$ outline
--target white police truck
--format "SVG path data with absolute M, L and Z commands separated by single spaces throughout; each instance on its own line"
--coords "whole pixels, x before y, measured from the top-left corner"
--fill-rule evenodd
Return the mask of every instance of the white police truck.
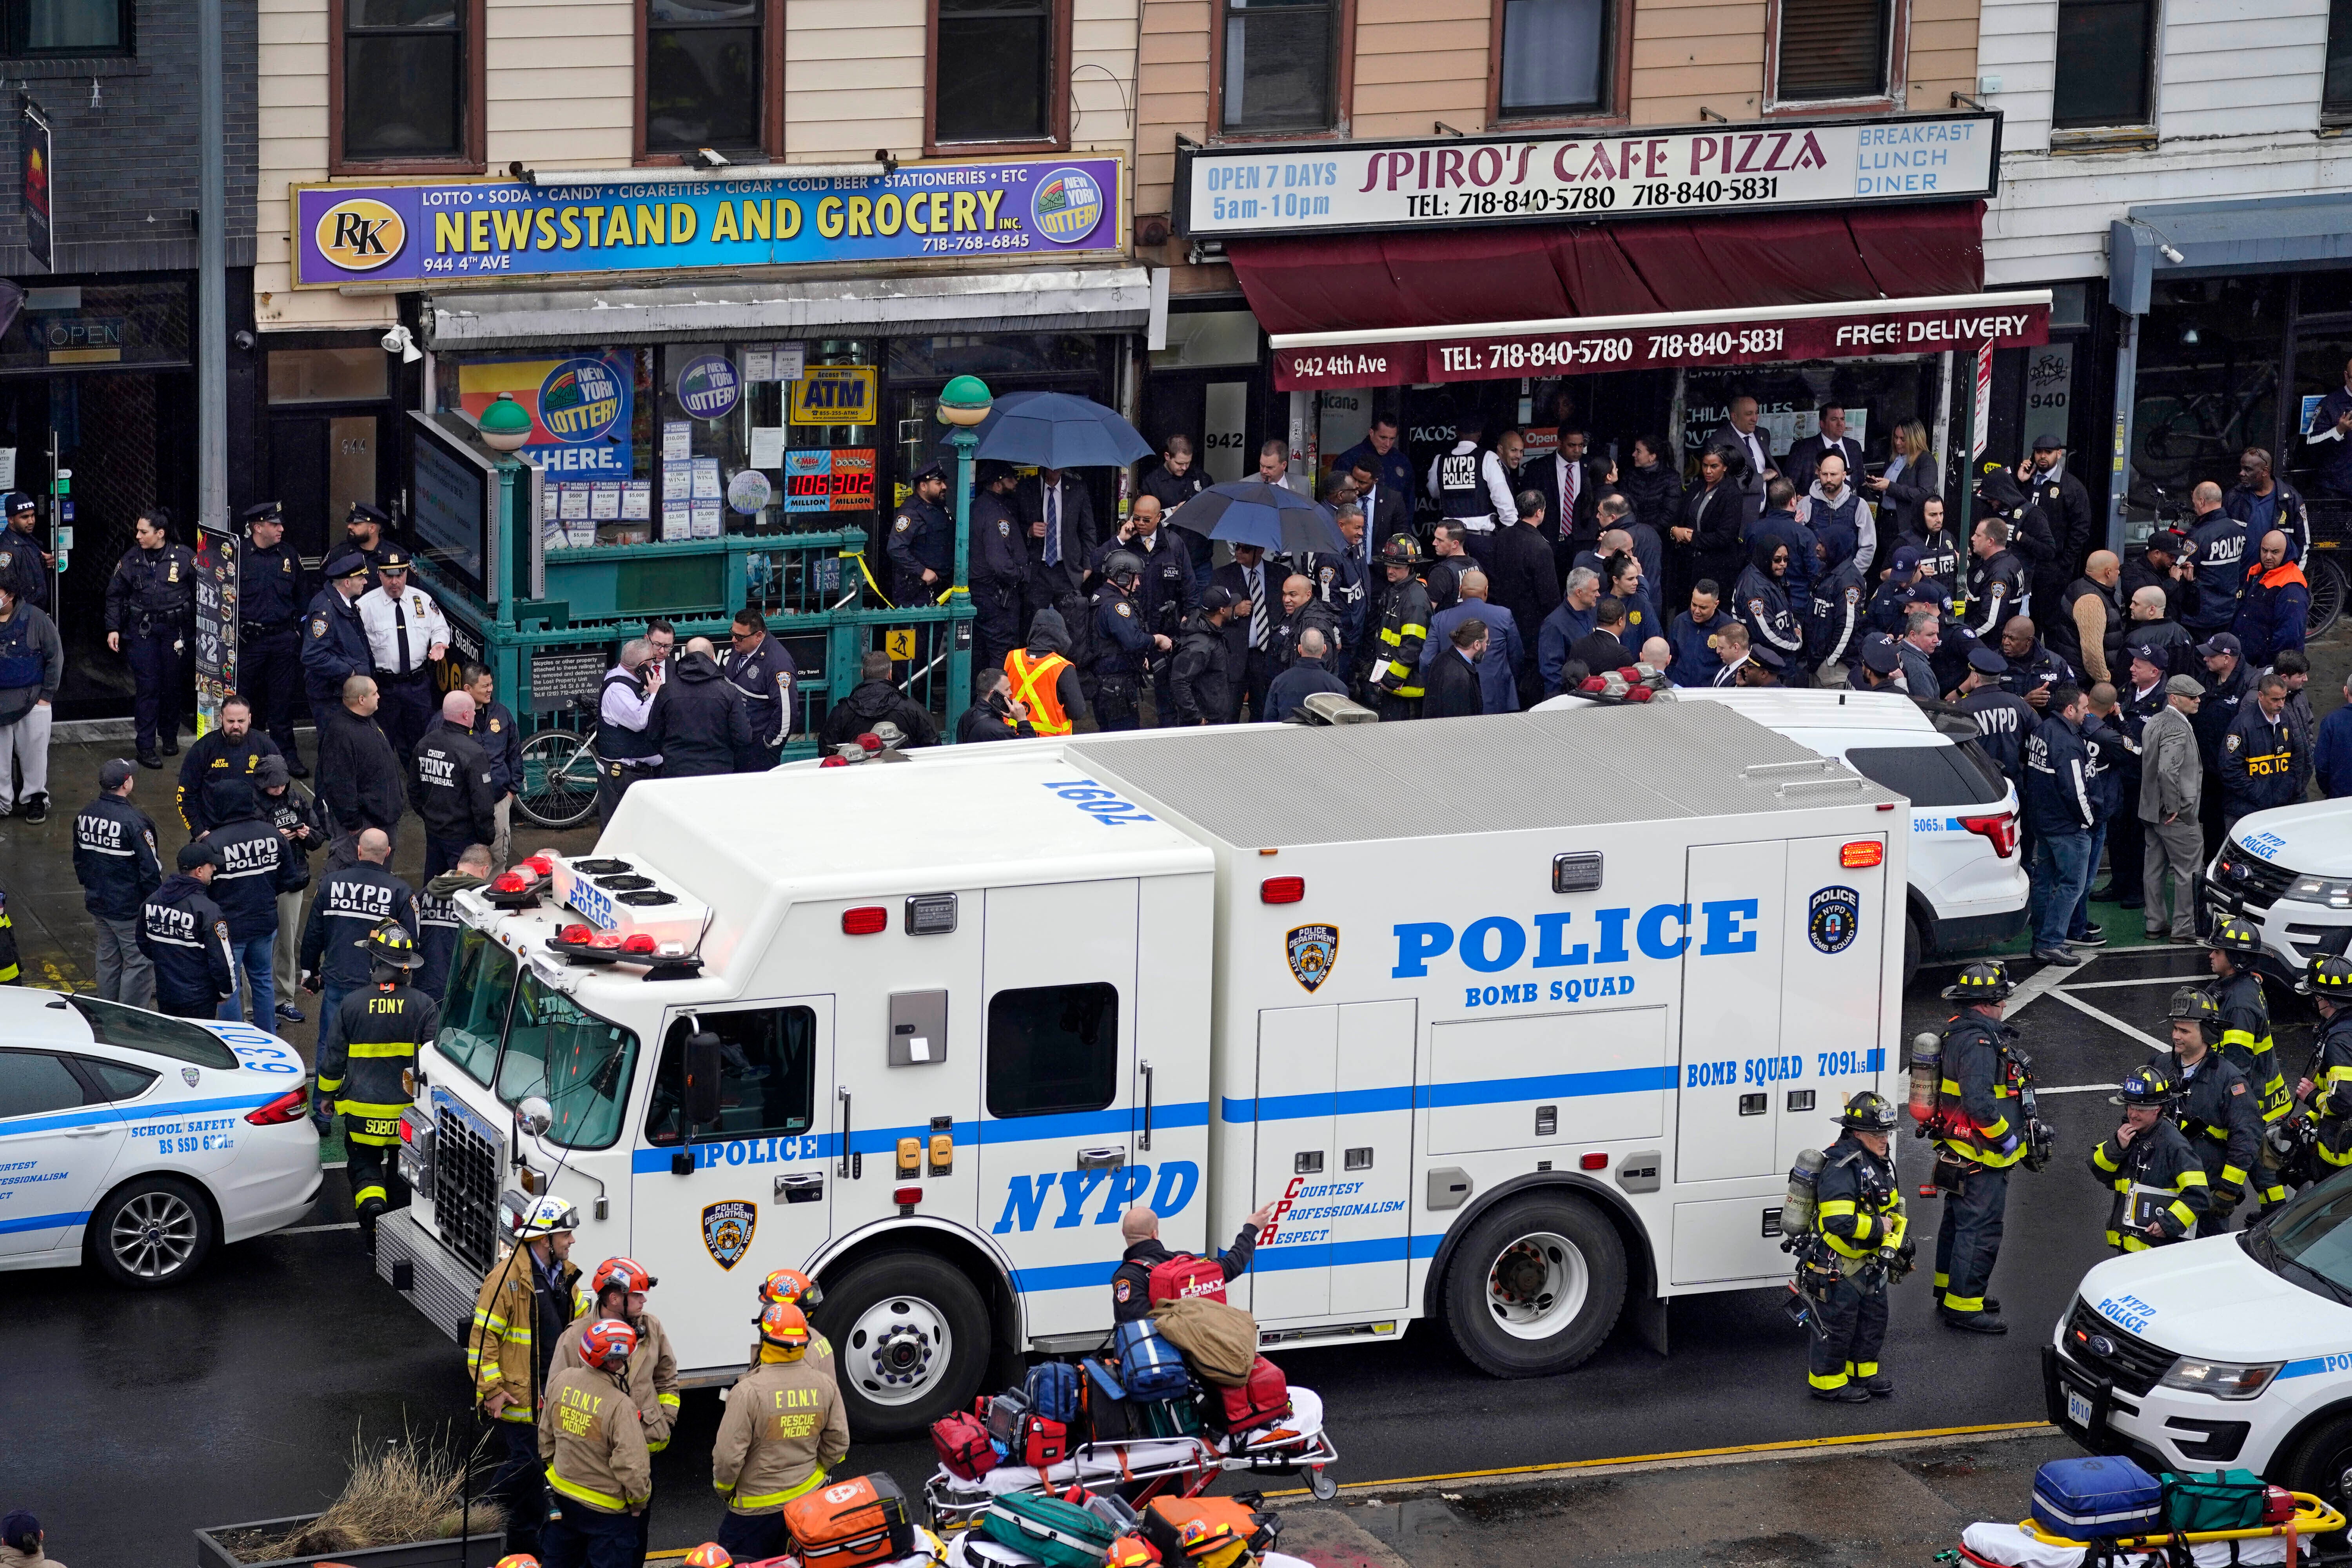
M 1787 1169 L 1854 1090 L 1882 1088 L 1898 1016 L 1905 844 L 1900 796 L 1719 705 L 1690 703 L 1378 725 L 1154 731 L 920 752 L 910 762 L 636 785 L 591 856 L 522 870 L 459 900 L 466 925 L 404 1159 L 417 1197 L 379 1228 L 378 1269 L 455 1336 L 495 1255 L 509 1187 L 557 1194 L 579 1207 L 578 1257 L 632 1254 L 660 1280 L 656 1300 L 690 1384 L 724 1383 L 743 1362 L 759 1280 L 781 1265 L 815 1276 L 856 1427 L 867 1436 L 908 1433 L 970 1400 L 998 1352 L 1069 1352 L 1106 1338 L 1122 1210 L 1148 1203 L 1177 1247 L 1223 1247 L 1258 1205 L 1279 1205 L 1234 1293 L 1276 1344 L 1376 1343 L 1435 1316 L 1475 1364 L 1501 1377 L 1561 1372 L 1591 1355 L 1627 1306 L 1661 1349 L 1670 1298 L 1785 1280 L 1777 1225 Z
M 2252 1468 L 2272 1482 L 2325 1497 L 2340 1507 L 2352 1500 L 2352 1175 L 2338 1175 L 2298 1192 L 2263 1226 L 2116 1258 L 2091 1269 L 2042 1356 L 2050 1419 L 2095 1451 L 2129 1454 L 2151 1469 Z

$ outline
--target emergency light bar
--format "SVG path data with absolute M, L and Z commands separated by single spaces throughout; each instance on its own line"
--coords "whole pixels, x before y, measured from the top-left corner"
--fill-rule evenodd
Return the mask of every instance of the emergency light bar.
M 597 935 L 617 938 L 607 949 L 599 944 L 598 952 L 611 952 L 615 957 L 650 959 L 653 952 L 675 943 L 680 952 L 693 952 L 710 916 L 706 905 L 660 886 L 657 879 L 629 861 L 609 858 L 572 859 L 551 854 L 549 878 L 556 902 L 579 915 Z M 650 938 L 651 946 L 639 942 L 637 951 L 629 950 L 628 942 L 638 937 Z

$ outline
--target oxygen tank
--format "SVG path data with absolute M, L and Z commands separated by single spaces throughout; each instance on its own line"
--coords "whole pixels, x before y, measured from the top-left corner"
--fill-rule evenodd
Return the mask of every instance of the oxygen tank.
M 1940 1035 L 1934 1032 L 1922 1032 L 1915 1037 L 1911 1046 L 1910 1079 L 1908 1110 L 1915 1121 L 1923 1125 L 1935 1115 L 1940 1078 Z
M 1801 1237 L 1812 1232 L 1816 1212 L 1818 1179 L 1826 1163 L 1825 1155 L 1818 1149 L 1807 1149 L 1801 1152 L 1790 1172 L 1780 1220 L 1781 1234 L 1785 1237 Z

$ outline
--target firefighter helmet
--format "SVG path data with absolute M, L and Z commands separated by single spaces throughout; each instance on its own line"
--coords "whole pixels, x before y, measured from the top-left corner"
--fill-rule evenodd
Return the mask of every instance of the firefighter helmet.
M 763 1343 L 784 1351 L 789 1358 L 798 1356 L 809 1343 L 810 1332 L 805 1317 L 800 1308 L 787 1301 L 779 1301 L 767 1305 L 756 1321 Z
M 1125 1534 L 1115 1539 L 1109 1545 L 1105 1561 L 1107 1568 L 1151 1568 L 1157 1560 L 1142 1540 L 1132 1534 Z
M 637 1346 L 637 1331 L 628 1322 L 615 1319 L 604 1319 L 592 1323 L 583 1331 L 580 1343 L 581 1357 L 590 1365 L 608 1372 L 625 1365 Z
M 734 1561 L 727 1549 L 713 1541 L 697 1546 L 687 1552 L 683 1560 L 685 1568 L 732 1568 Z
M 2207 944 L 2210 948 L 2233 953 L 2259 954 L 2262 947 L 2260 936 L 2249 923 L 2232 915 L 2218 921 Z
M 541 1568 L 540 1560 L 533 1554 L 524 1552 L 507 1555 L 499 1560 L 493 1568 Z
M 1140 559 L 1130 552 L 1120 550 L 1112 552 L 1105 562 L 1102 570 L 1102 576 L 1125 588 L 1129 580 L 1139 580 L 1143 574 L 1143 564 Z
M 2218 1005 L 2207 992 L 2193 986 L 2181 986 L 2171 994 L 2165 1016 L 2170 1021 L 2195 1021 L 2201 1025 L 2208 1045 L 2219 1039 L 2222 1022 Z
M 1849 1099 L 1837 1121 L 1840 1126 L 1847 1129 L 1885 1133 L 1891 1132 L 1897 1123 L 1896 1110 L 1891 1101 L 1873 1091 L 1863 1090 Z
M 1410 534 L 1400 533 L 1391 537 L 1381 550 L 1381 560 L 1387 565 L 1411 565 L 1422 560 L 1421 548 L 1416 539 Z
M 424 961 L 414 937 L 396 921 L 387 921 L 373 929 L 356 944 L 364 948 L 372 963 L 404 970 L 419 968 Z
M 766 1304 L 789 1303 L 806 1310 L 821 1304 L 824 1299 L 821 1287 L 809 1277 L 795 1268 L 779 1268 L 771 1272 L 762 1283 L 760 1293 L 761 1301 Z
M 608 1287 L 616 1286 L 634 1295 L 649 1291 L 658 1283 L 639 1263 L 630 1258 L 617 1257 L 606 1260 L 598 1266 L 592 1278 L 592 1295 L 600 1296 Z
M 581 1225 L 576 1208 L 569 1203 L 551 1195 L 544 1195 L 523 1206 L 510 1206 L 508 1210 L 510 1232 L 517 1239 L 527 1239 L 560 1233 L 575 1232 Z
M 2012 987 L 2002 963 L 1991 960 L 1965 964 L 1960 970 L 1955 983 L 1940 993 L 1945 999 L 1967 1003 L 1992 1003 L 2005 1000 L 2011 994 Z
M 2314 993 L 2341 1001 L 2352 995 L 2352 958 L 2324 954 L 2312 959 L 2309 969 L 2309 985 Z
M 2176 1093 L 2176 1086 L 2163 1069 L 2154 1065 L 2143 1065 L 2126 1074 L 2119 1087 L 2120 1092 L 2110 1098 L 2110 1103 L 2128 1108 L 2142 1107 L 2162 1108 L 2170 1102 Z

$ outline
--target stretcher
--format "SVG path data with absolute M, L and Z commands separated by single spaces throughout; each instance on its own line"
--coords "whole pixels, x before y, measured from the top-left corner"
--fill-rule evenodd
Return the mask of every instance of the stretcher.
M 1291 1386 L 1292 1415 L 1275 1426 L 1240 1436 L 1210 1436 L 1078 1445 L 1066 1459 L 1045 1468 L 1003 1465 L 976 1479 L 961 1478 L 940 1466 L 926 1484 L 925 1499 L 933 1529 L 947 1536 L 966 1531 L 993 1498 L 1009 1493 L 1077 1486 L 1112 1493 L 1137 1506 L 1160 1496 L 1198 1496 L 1228 1472 L 1283 1476 L 1305 1475 L 1313 1494 L 1327 1499 L 1338 1489 L 1326 1472 L 1339 1457 L 1325 1430 L 1323 1406 L 1314 1390 Z
M 2312 1494 L 2295 1493 L 2296 1514 L 2283 1523 L 2235 1530 L 2141 1536 L 2094 1542 L 2053 1535 L 2030 1518 L 2015 1524 L 1977 1523 L 1964 1531 L 1960 1546 L 1944 1558 L 1975 1568 L 2229 1568 L 2232 1565 L 2291 1564 L 2310 1561 L 2315 1538 L 2346 1529 L 2346 1516 Z
M 973 1530 L 950 1537 L 943 1561 L 947 1568 L 1040 1568 L 1039 1560 L 1016 1548 L 1006 1546 Z M 1276 1552 L 1267 1552 L 1257 1560 L 1260 1568 L 1312 1568 L 1304 1559 Z

